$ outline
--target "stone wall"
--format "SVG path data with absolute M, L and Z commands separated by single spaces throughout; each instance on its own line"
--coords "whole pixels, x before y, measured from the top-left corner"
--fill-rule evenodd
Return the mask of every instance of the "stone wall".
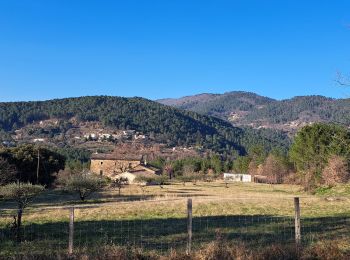
M 127 169 L 132 168 L 140 164 L 141 162 L 137 160 L 114 160 L 92 159 L 91 162 L 90 169 L 93 173 L 109 177 L 115 174 L 121 173 L 126 171 Z

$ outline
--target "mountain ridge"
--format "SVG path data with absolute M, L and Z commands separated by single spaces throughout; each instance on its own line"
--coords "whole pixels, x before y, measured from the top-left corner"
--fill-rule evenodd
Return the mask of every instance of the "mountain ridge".
M 191 96 L 187 96 L 185 106 L 182 97 L 177 100 L 172 99 L 170 103 L 167 99 L 157 100 L 161 103 L 174 106 L 179 108 L 194 111 L 206 115 L 214 116 L 230 122 L 234 125 L 239 126 L 251 126 L 255 128 L 266 128 L 283 130 L 288 132 L 293 133 L 301 127 L 312 122 L 325 122 L 342 124 L 346 126 L 350 126 L 350 119 L 348 115 L 350 112 L 350 99 L 338 99 L 319 95 L 297 96 L 288 99 L 278 100 L 262 96 L 252 92 L 238 91 L 234 91 L 221 94 L 215 94 L 215 98 L 207 94 L 208 99 L 195 102 L 191 102 Z

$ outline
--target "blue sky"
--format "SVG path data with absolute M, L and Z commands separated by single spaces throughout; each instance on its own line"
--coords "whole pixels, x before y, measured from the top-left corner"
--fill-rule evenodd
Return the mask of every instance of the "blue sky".
M 300 95 L 318 94 L 334 97 L 349 97 L 350 89 L 339 88 L 334 82 L 337 72 L 350 73 L 350 0 L 287 1 L 255 0 L 206 1 L 176 0 L 128 1 L 28 0 L 0 0 L 0 101 L 37 100 L 86 95 L 140 96 L 152 99 L 182 96 L 205 92 L 218 93 L 236 90 L 244 90 L 279 99 Z

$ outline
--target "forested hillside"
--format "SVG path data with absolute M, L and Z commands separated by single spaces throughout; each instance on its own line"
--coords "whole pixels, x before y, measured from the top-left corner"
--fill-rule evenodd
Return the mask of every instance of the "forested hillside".
M 274 102 L 269 104 L 263 108 L 254 110 L 247 116 L 247 120 L 266 120 L 271 123 L 285 123 L 296 120 L 301 119 L 312 121 L 323 121 L 343 124 L 348 125 L 350 124 L 350 119 L 349 115 L 350 109 L 350 99 L 334 99 L 321 96 L 302 96 L 300 97 L 295 97 L 291 99 Z
M 229 92 L 222 94 L 202 94 L 175 99 L 166 99 L 158 100 L 160 103 L 177 107 L 183 109 L 189 110 L 200 113 L 208 115 L 213 115 L 219 117 L 223 119 L 227 119 L 230 113 L 234 111 L 251 111 L 258 107 L 264 106 L 268 104 L 273 103 L 275 100 L 252 93 L 240 91 L 235 91 L 233 92 Z
M 42 120 L 53 119 L 68 120 L 73 118 L 79 122 L 94 121 L 101 122 L 103 125 L 116 127 L 119 129 L 131 129 L 142 132 L 154 137 L 158 142 L 165 143 L 170 146 L 181 145 L 185 146 L 196 145 L 217 151 L 231 153 L 234 149 L 243 154 L 253 145 L 261 144 L 268 149 L 275 146 L 283 148 L 287 146 L 289 141 L 287 137 L 280 132 L 270 131 L 258 131 L 251 129 L 245 129 L 234 127 L 229 123 L 217 118 L 198 114 L 194 112 L 181 110 L 167 106 L 148 100 L 141 98 L 129 98 L 98 96 L 91 97 L 71 98 L 37 102 L 22 102 L 0 103 L 0 127 L 2 131 L 8 133 L 32 123 Z
M 312 122 L 326 122 L 342 124 L 348 126 L 350 125 L 350 99 L 336 99 L 319 96 L 301 96 L 279 101 L 260 96 L 253 93 L 243 92 L 230 92 L 222 94 L 205 94 L 205 98 L 200 98 L 202 95 L 189 96 L 184 98 L 159 100 L 159 102 L 181 108 L 186 109 L 207 115 L 212 115 L 230 121 L 235 125 L 240 126 L 248 125 L 257 128 L 262 127 L 276 129 L 281 129 L 289 132 L 293 132 L 303 126 Z

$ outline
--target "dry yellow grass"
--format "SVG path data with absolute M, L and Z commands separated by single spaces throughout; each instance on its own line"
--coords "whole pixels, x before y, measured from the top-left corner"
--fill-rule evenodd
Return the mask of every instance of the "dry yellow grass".
M 143 188 L 136 185 L 127 186 L 122 191 L 122 196 L 118 196 L 118 191 L 107 189 L 95 195 L 84 203 L 80 203 L 77 197 L 57 191 L 48 191 L 36 200 L 24 213 L 23 220 L 29 249 L 40 253 L 47 248 L 55 252 L 57 243 L 65 251 L 67 239 L 67 230 L 69 218 L 69 207 L 75 206 L 76 242 L 80 248 L 93 248 L 111 241 L 119 245 L 124 245 L 128 243 L 141 243 L 151 249 L 164 248 L 175 245 L 181 247 L 186 246 L 186 219 L 187 199 L 192 197 L 193 205 L 194 242 L 198 245 L 203 242 L 208 242 L 214 240 L 218 229 L 225 236 L 231 239 L 241 239 L 248 244 L 252 241 L 261 245 L 267 245 L 273 241 L 283 241 L 289 243 L 293 240 L 293 234 L 294 196 L 300 197 L 302 218 L 303 238 L 308 242 L 321 239 L 325 241 L 336 240 L 342 248 L 350 249 L 349 238 L 350 227 L 347 222 L 350 217 L 350 199 L 347 195 L 329 197 L 325 196 L 317 196 L 304 193 L 300 187 L 291 185 L 272 185 L 249 183 L 232 183 L 227 187 L 222 181 L 208 183 L 200 182 L 195 185 L 189 182 L 185 186 L 181 183 L 175 183 L 161 187 L 157 186 L 150 186 Z M 13 221 L 11 214 L 16 213 L 12 203 L 1 203 L 0 208 L 1 212 L 0 221 L 0 230 L 6 231 L 6 226 Z M 5 252 L 4 255 L 11 255 L 17 247 L 9 240 L 5 240 L 6 244 L 0 247 Z
M 350 215 L 350 199 L 345 196 L 335 199 L 328 199 L 324 197 L 307 194 L 301 191 L 301 187 L 290 185 L 272 185 L 249 183 L 232 183 L 226 188 L 224 182 L 214 182 L 210 183 L 202 182 L 195 185 L 189 182 L 185 185 L 178 183 L 170 185 L 166 185 L 161 188 L 157 186 L 149 186 L 143 189 L 136 185 L 130 185 L 122 189 L 122 194 L 120 198 L 116 190 L 105 190 L 91 198 L 86 204 L 77 203 L 71 195 L 54 193 L 50 192 L 41 196 L 28 210 L 24 220 L 32 222 L 43 222 L 68 219 L 67 206 L 77 205 L 76 218 L 82 220 L 141 219 L 184 217 L 186 213 L 186 201 L 190 196 L 193 200 L 193 216 L 255 215 L 291 216 L 294 214 L 293 197 L 297 196 L 301 198 L 302 217 L 336 216 L 343 215 Z

